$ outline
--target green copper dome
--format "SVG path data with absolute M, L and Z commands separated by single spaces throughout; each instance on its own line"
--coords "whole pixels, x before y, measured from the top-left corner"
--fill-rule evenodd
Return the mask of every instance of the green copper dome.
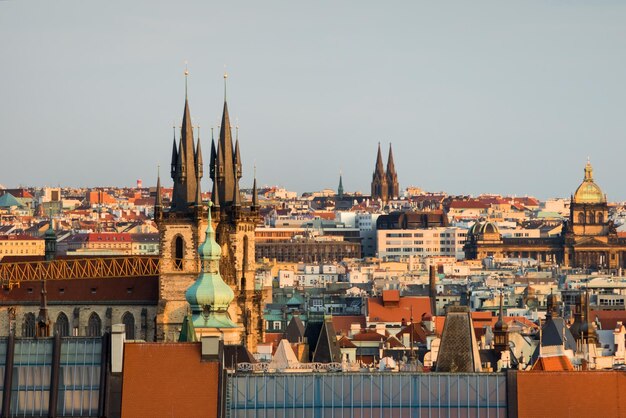
M 185 296 L 191 308 L 192 314 L 192 321 L 195 328 L 229 328 L 237 326 L 231 320 L 227 311 L 230 304 L 234 298 L 234 292 L 223 280 L 219 271 L 219 264 L 221 256 L 221 249 L 215 239 L 215 232 L 212 226 L 211 215 L 211 204 L 209 204 L 208 217 L 208 224 L 204 242 L 200 245 L 198 250 L 201 262 L 201 270 L 196 281 L 186 292 Z
M 606 197 L 598 185 L 593 180 L 593 169 L 589 161 L 588 161 L 585 167 L 585 176 L 583 181 L 574 194 L 574 203 L 583 203 L 587 204 L 604 203 L 606 202 Z

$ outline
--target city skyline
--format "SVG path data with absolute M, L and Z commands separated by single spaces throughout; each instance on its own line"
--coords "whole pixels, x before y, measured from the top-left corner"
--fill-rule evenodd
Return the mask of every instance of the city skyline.
M 577 187 L 588 155 L 595 169 L 596 180 L 612 201 L 626 200 L 621 184 L 625 128 L 621 122 L 624 107 L 626 54 L 620 49 L 626 7 L 619 4 L 587 5 L 532 4 L 507 6 L 484 2 L 473 8 L 459 3 L 453 12 L 437 5 L 408 5 L 401 10 L 352 4 L 305 11 L 287 4 L 237 8 L 228 4 L 218 11 L 206 5 L 189 4 L 188 8 L 138 2 L 121 9 L 121 2 L 108 7 L 70 2 L 37 5 L 1 2 L 0 27 L 7 65 L 0 68 L 3 98 L 0 102 L 0 129 L 7 156 L 0 170 L 0 185 L 131 186 L 140 177 L 145 185 L 155 185 L 157 166 L 168 167 L 172 122 L 180 126 L 184 96 L 184 61 L 189 61 L 189 100 L 194 125 L 200 125 L 204 148 L 209 150 L 211 125 L 217 127 L 222 104 L 224 63 L 229 74 L 228 97 L 233 124 L 239 125 L 243 164 L 242 188 L 251 186 L 253 168 L 256 164 L 259 184 L 276 184 L 301 192 L 336 187 L 341 169 L 345 190 L 368 193 L 379 141 L 385 149 L 392 142 L 400 186 L 459 194 L 493 193 L 567 198 Z M 162 170 L 163 187 L 171 185 Z M 204 178 L 203 189 L 210 190 L 210 182 Z

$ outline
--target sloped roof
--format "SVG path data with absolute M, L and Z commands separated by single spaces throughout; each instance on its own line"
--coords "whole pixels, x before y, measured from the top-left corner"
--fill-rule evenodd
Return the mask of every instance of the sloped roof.
M 300 363 L 297 358 L 288 340 L 282 339 L 279 344 L 277 349 L 273 356 L 271 361 L 269 364 L 270 369 L 282 370 L 297 367 Z
M 573 367 L 567 356 L 563 355 L 558 356 L 540 357 L 534 364 L 531 370 L 536 371 L 574 371 Z
M 341 361 L 341 353 L 338 345 L 335 331 L 331 320 L 325 320 L 323 324 L 313 356 L 313 361 L 322 363 L 339 362 Z
M 305 328 L 304 324 L 301 319 L 297 316 L 293 316 L 291 320 L 287 326 L 285 332 L 285 338 L 291 343 L 295 343 L 302 342 L 305 334 Z
M 236 368 L 236 365 L 240 363 L 256 363 L 257 361 L 252 354 L 245 346 L 241 345 L 223 345 L 224 367 L 228 369 L 232 369 Z
M 0 207 L 21 207 L 23 206 L 13 195 L 9 193 L 5 193 L 4 195 L 0 196 Z
M 424 328 L 421 323 L 414 322 L 414 323 L 406 325 L 401 331 L 396 334 L 396 337 L 402 341 L 404 334 L 409 334 L 411 340 L 415 343 L 426 343 L 426 337 L 431 334 L 431 333 Z
M 356 348 L 356 345 L 353 344 L 352 341 L 345 336 L 343 336 L 338 342 L 339 347 L 342 348 Z
M 443 331 L 436 367 L 436 371 L 441 372 L 478 372 L 482 371 L 478 349 L 472 323 L 472 319 L 468 307 L 450 307 L 448 312 L 447 317 Z
M 590 319 L 595 321 L 596 317 L 600 323 L 601 327 L 600 329 L 607 330 L 612 330 L 616 328 L 618 321 L 622 321 L 623 324 L 626 325 L 626 310 L 608 311 L 599 311 L 593 310 L 590 315 Z
M 412 314 L 414 318 L 421 318 L 424 313 L 431 313 L 430 299 L 427 297 L 410 297 L 407 296 L 399 298 L 398 306 L 390 307 L 384 307 L 382 297 L 371 297 L 367 299 L 368 316 L 370 321 L 383 322 L 400 322 L 403 320 L 409 320 Z
M 335 331 L 341 334 L 349 334 L 352 324 L 359 324 L 359 328 L 361 329 L 366 327 L 366 317 L 363 315 L 346 316 L 342 315 L 333 315 L 332 320 Z

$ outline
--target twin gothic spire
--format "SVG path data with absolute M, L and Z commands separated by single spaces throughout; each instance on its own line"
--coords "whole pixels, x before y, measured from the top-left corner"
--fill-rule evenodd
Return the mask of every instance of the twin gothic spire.
M 170 174 L 174 182 L 170 212 L 191 212 L 196 207 L 201 205 L 201 180 L 203 176 L 203 160 L 199 135 L 197 141 L 194 143 L 194 134 L 190 113 L 186 87 L 185 96 L 185 102 L 180 137 L 177 145 L 175 134 L 172 147 L 171 168 Z M 217 147 L 212 134 L 211 143 L 209 176 L 213 180 L 212 201 L 216 207 L 236 207 L 241 205 L 241 200 L 239 188 L 239 180 L 242 176 L 242 166 L 238 138 L 235 138 L 235 145 L 233 151 L 233 141 L 227 103 L 225 95 L 219 138 Z
M 376 162 L 371 185 L 371 191 L 372 199 L 386 201 L 399 197 L 399 184 L 394 162 L 391 143 L 389 146 L 389 151 L 387 165 L 387 170 L 385 171 L 383 164 L 383 159 L 379 142 Z
M 203 175 L 202 158 L 200 139 L 197 140 L 197 147 L 194 141 L 194 135 L 187 97 L 185 97 L 185 103 L 178 148 L 174 137 L 171 162 L 171 176 L 174 182 L 172 198 L 171 209 L 176 212 L 188 212 L 192 207 L 201 205 L 201 179 Z

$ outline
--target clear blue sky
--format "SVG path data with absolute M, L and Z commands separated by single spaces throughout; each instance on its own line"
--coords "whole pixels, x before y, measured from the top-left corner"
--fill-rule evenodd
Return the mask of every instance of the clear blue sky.
M 591 156 L 598 182 L 612 200 L 626 199 L 626 3 L 622 1 L 537 1 L 383 2 L 377 1 L 305 2 L 109 1 L 0 1 L 0 132 L 1 142 L 0 185 L 131 185 L 140 177 L 147 185 L 155 182 L 157 164 L 161 164 L 164 184 L 169 184 L 168 169 L 173 121 L 181 123 L 184 95 L 184 61 L 189 61 L 190 106 L 194 123 L 200 125 L 207 160 L 210 126 L 218 123 L 222 107 L 224 63 L 229 74 L 228 96 L 232 119 L 238 118 L 244 168 L 243 187 L 249 186 L 255 161 L 260 184 L 278 184 L 299 192 L 337 186 L 339 169 L 343 169 L 345 189 L 368 192 L 378 142 L 393 143 L 401 188 L 411 184 L 428 190 L 478 194 L 482 192 L 568 197 L 582 179 L 584 162 Z M 204 188 L 209 191 L 210 181 L 205 178 Z

